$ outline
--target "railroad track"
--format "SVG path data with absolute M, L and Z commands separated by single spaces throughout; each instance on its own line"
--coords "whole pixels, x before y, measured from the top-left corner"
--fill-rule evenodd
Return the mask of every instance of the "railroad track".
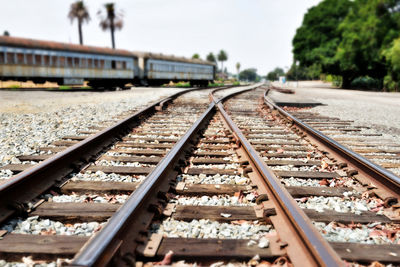
M 77 136 L 71 136 L 49 147 L 47 151 L 67 150 L 51 158 L 45 155 L 19 157 L 29 162 L 44 162 L 27 170 L 21 165 L 8 166 L 15 172 L 23 171 L 12 180 L 0 185 L 0 217 L 3 223 L 3 237 L 0 241 L 0 256 L 10 261 L 29 255 L 35 260 L 54 261 L 67 258 L 65 262 L 73 266 L 134 265 L 173 264 L 183 260 L 188 264 L 234 263 L 238 265 L 277 264 L 292 264 L 296 266 L 341 266 L 344 260 L 363 264 L 378 261 L 385 263 L 400 263 L 397 241 L 397 183 L 395 175 L 371 165 L 376 170 L 374 174 L 345 157 L 304 130 L 299 122 L 264 98 L 264 89 L 256 85 L 257 90 L 241 89 L 224 98 L 225 91 L 215 91 L 211 96 L 211 104 L 204 100 L 198 104 L 187 95 L 163 101 L 165 109 L 160 109 L 160 102 L 124 121 L 130 124 L 95 128 L 108 133 L 108 140 L 102 140 L 101 135 L 87 136 L 90 132 L 84 132 Z M 392 239 L 382 239 L 379 245 L 332 241 L 329 233 L 341 228 L 352 230 L 365 227 L 376 236 L 390 233 Z M 387 175 L 384 183 L 375 175 L 380 171 Z M 343 212 L 349 203 L 355 206 Z M 82 153 L 91 148 L 90 155 Z M 334 207 L 320 203 L 333 203 Z M 344 197 L 344 204 L 337 200 Z M 268 109 L 264 102 L 274 109 Z

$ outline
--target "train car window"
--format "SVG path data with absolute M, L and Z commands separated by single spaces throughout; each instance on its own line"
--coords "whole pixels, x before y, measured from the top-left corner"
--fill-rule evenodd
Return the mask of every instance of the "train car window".
M 73 67 L 73 58 L 69 57 L 67 59 L 67 67 Z
M 50 57 L 47 55 L 45 55 L 43 56 L 44 66 L 49 66 L 50 64 Z
M 59 66 L 61 67 L 65 67 L 66 63 L 65 57 L 64 56 L 60 56 L 59 59 Z
M 0 64 L 4 64 L 5 62 L 5 53 L 4 52 L 0 52 Z
M 10 64 L 14 64 L 15 60 L 14 59 L 14 53 L 7 53 L 7 63 Z
M 123 69 L 123 64 L 122 63 L 124 62 L 120 61 L 116 61 L 116 69 Z
M 105 61 L 103 60 L 99 60 L 99 68 L 103 69 L 105 65 Z
M 88 67 L 91 68 L 93 67 L 93 59 L 89 58 L 88 61 Z
M 10 64 L 14 64 L 14 53 L 12 53 L 8 52 L 7 55 L 7 63 Z
M 98 68 L 98 59 L 94 59 L 94 67 L 97 68 Z
M 58 63 L 58 57 L 56 56 L 52 56 L 51 58 L 52 66 L 56 67 L 59 66 Z
M 24 54 L 22 53 L 17 53 L 16 56 L 17 60 L 16 63 L 19 64 L 24 64 Z
M 124 61 L 122 63 L 122 69 L 127 69 L 127 63 L 128 62 Z
M 74 58 L 74 67 L 80 67 L 80 59 L 78 58 Z
M 117 65 L 116 63 L 118 63 L 114 60 L 112 60 L 111 63 L 111 69 L 116 69 Z
M 88 67 L 87 64 L 88 63 L 86 58 L 82 58 L 81 61 L 81 67 L 87 68 Z
M 150 63 L 150 69 L 152 72 L 153 68 L 153 63 Z
M 33 65 L 33 55 L 31 54 L 26 54 L 26 63 L 29 65 Z
M 42 56 L 40 55 L 35 55 L 35 64 L 38 65 L 42 65 Z

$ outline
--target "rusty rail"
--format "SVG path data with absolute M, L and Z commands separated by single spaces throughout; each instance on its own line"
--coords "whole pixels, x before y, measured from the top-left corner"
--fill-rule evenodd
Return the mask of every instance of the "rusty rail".
M 299 208 L 297 204 L 287 191 L 281 184 L 278 178 L 268 168 L 264 162 L 243 134 L 224 109 L 222 103 L 217 100 L 216 106 L 226 122 L 252 162 L 251 163 L 252 169 L 264 178 L 260 184 L 263 191 L 267 192 L 268 197 L 272 199 L 276 206 L 278 216 L 285 222 L 274 224 L 283 239 L 290 240 L 288 248 L 288 254 L 292 261 L 300 266 L 342 266 L 343 263 L 338 255 L 316 229 L 303 211 Z
M 146 232 L 149 224 L 155 213 L 159 212 L 163 209 L 159 205 L 160 192 L 167 192 L 171 183 L 177 173 L 174 169 L 179 161 L 184 159 L 186 149 L 191 146 L 191 143 L 196 137 L 199 132 L 206 124 L 216 111 L 214 102 L 212 102 L 207 109 L 170 151 L 148 176 L 145 180 L 132 194 L 125 203 L 110 219 L 106 226 L 87 243 L 74 258 L 71 266 L 104 266 L 111 263 L 116 266 L 127 265 L 132 265 L 135 260 L 134 252 L 137 246 L 141 241 L 141 235 Z M 147 238 L 144 234 L 143 238 Z
M 199 90 L 205 88 L 198 88 L 181 91 L 152 104 L 129 117 L 118 122 L 114 125 L 96 134 L 91 136 L 67 149 L 25 171 L 22 172 L 6 182 L 0 185 L 0 222 L 4 221 L 11 216 L 17 213 L 25 213 L 28 209 L 27 203 L 53 186 L 55 182 L 59 181 L 68 174 L 79 169 L 86 164 L 103 150 L 125 134 L 140 121 L 140 117 L 150 114 L 155 111 L 157 106 L 170 101 L 181 95 L 194 90 Z
M 267 96 L 269 90 L 266 90 L 264 94 L 264 102 L 272 109 L 276 110 L 303 131 L 311 138 L 318 143 L 321 149 L 331 152 L 337 160 L 348 163 L 348 167 L 357 170 L 359 174 L 363 175 L 372 181 L 378 187 L 382 188 L 387 192 L 379 192 L 386 197 L 383 199 L 389 204 L 393 204 L 397 203 L 400 196 L 400 177 L 376 164 L 341 144 L 317 130 L 314 129 L 305 123 L 290 114 L 277 105 Z

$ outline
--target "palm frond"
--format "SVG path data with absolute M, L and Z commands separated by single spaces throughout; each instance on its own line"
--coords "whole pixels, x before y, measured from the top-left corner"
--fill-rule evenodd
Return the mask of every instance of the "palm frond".
M 85 5 L 83 1 L 78 1 L 76 2 L 71 4 L 70 10 L 68 16 L 69 19 L 70 17 L 71 23 L 72 23 L 74 19 L 76 19 L 81 22 L 86 22 L 90 21 L 90 16 L 86 6 Z
M 104 5 L 105 11 L 105 15 L 100 9 L 97 13 L 100 19 L 100 24 L 99 24 L 102 29 L 103 30 L 107 30 L 112 28 L 117 29 L 121 29 L 123 26 L 123 21 L 122 16 L 123 18 L 123 13 L 122 11 L 116 12 L 115 9 L 115 4 L 113 3 L 107 3 Z

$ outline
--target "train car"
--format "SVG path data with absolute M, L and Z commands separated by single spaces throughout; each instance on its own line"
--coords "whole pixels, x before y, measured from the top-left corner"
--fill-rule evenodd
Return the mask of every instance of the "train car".
M 125 50 L 79 45 L 4 36 L 0 36 L 0 80 L 31 81 L 38 83 L 43 83 L 47 81 L 56 82 L 60 85 L 83 85 L 84 81 L 89 81 L 88 85 L 94 88 L 102 88 L 123 87 L 128 83 L 139 85 L 159 85 L 171 82 L 188 81 L 193 85 L 200 85 L 205 86 L 215 78 L 215 64 L 198 59 L 193 59 L 142 52 L 132 52 Z
M 138 59 L 138 72 L 136 75 L 138 81 L 145 84 L 152 85 L 159 85 L 167 83 L 171 81 L 175 82 L 182 81 L 189 81 L 191 85 L 207 86 L 209 82 L 213 81 L 215 77 L 215 64 L 210 62 L 197 59 L 189 59 L 181 57 L 151 53 L 143 52 L 133 52 Z
M 137 67 L 137 58 L 129 51 L 78 45 L 11 37 L 5 36 L 0 36 L 0 80 L 32 81 L 36 83 L 43 83 L 47 81 L 56 82 L 60 85 L 82 85 L 84 80 L 89 82 L 89 85 L 95 88 L 102 87 L 122 87 L 127 83 L 132 82 L 134 78 L 135 66 Z

